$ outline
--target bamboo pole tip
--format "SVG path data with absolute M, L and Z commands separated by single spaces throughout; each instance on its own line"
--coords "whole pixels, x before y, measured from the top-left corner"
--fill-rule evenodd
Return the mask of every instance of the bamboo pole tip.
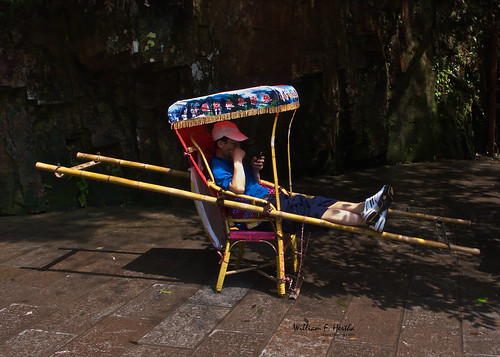
M 481 255 L 481 253 L 480 249 L 474 248 L 471 249 L 471 254 L 477 255 Z
M 451 245 L 450 248 L 453 251 L 469 254 L 474 255 L 481 255 L 481 250 L 477 248 L 473 248 L 460 246 Z

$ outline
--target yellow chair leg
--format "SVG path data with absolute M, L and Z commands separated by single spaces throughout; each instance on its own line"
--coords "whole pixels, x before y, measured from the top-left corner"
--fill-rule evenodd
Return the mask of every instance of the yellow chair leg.
M 239 243 L 238 251 L 237 253 L 237 257 L 235 265 L 235 269 L 239 269 L 240 268 L 240 264 L 243 256 L 246 244 L 245 242 L 240 242 L 242 243 Z
M 217 292 L 221 292 L 223 285 L 228 265 L 230 257 L 230 244 L 229 239 L 226 244 L 225 251 L 222 260 L 218 278 L 216 286 L 216 290 Z
M 297 252 L 297 248 L 296 235 L 294 234 L 290 236 L 290 245 L 292 250 L 293 268 L 293 272 L 296 273 L 298 272 L 298 265 Z
M 277 286 L 278 294 L 281 298 L 285 296 L 285 280 L 284 282 L 285 275 L 285 271 L 284 250 L 284 246 L 282 237 L 278 236 L 277 239 L 277 246 L 278 250 L 277 255 L 277 280 L 278 278 Z

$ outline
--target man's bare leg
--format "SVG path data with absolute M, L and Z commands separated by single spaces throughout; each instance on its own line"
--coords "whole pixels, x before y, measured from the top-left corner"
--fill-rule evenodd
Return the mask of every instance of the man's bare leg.
M 364 204 L 363 202 L 357 203 L 348 202 L 344 201 L 338 201 L 330 206 L 329 205 L 329 209 L 343 210 L 358 214 L 361 214 L 364 208 Z
M 321 218 L 330 222 L 345 225 L 351 226 L 366 225 L 364 220 L 360 214 L 345 210 L 333 208 L 334 205 L 331 205 L 324 213 Z

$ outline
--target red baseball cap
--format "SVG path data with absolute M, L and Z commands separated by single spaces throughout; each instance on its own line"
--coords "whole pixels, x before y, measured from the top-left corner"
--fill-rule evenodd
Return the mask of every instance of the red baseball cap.
M 223 138 L 221 137 L 226 137 L 236 141 L 243 141 L 248 139 L 248 137 L 241 133 L 235 124 L 229 121 L 223 121 L 215 124 L 212 130 L 212 136 L 214 141 Z

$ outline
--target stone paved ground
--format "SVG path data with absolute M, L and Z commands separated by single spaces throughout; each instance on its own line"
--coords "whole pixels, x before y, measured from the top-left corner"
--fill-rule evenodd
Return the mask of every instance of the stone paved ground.
M 304 267 L 305 281 L 298 300 L 276 298 L 274 284 L 261 276 L 251 273 L 228 277 L 222 293 L 213 293 L 219 257 L 207 242 L 194 210 L 184 208 L 177 211 L 147 207 L 108 207 L 26 216 L 0 216 L 0 356 L 226 356 L 500 356 L 499 264 L 500 238 L 500 165 L 498 161 L 479 160 L 404 165 L 360 171 L 337 177 L 321 177 L 301 181 L 296 187 L 312 194 L 321 185 L 324 193 L 343 199 L 360 200 L 388 180 L 397 190 L 394 208 L 470 219 L 475 223 L 470 227 L 446 225 L 449 240 L 456 244 L 482 248 L 483 256 L 470 256 L 343 232 L 329 231 L 317 233 L 311 238 Z M 391 216 L 386 231 L 433 239 L 437 237 L 435 223 Z

